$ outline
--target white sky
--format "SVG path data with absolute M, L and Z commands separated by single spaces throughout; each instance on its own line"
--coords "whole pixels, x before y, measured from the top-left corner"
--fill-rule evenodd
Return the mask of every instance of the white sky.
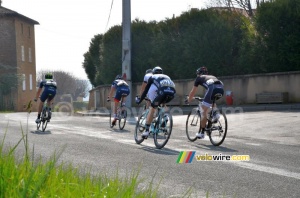
M 91 39 L 98 34 L 102 34 L 108 30 L 111 26 L 120 25 L 122 21 L 122 0 L 114 0 L 109 22 L 108 21 L 112 0 L 29 0 L 2 0 L 2 6 L 15 11 L 39 22 L 41 24 L 35 26 L 36 52 L 36 61 L 37 71 L 49 69 L 52 70 L 61 70 L 72 73 L 77 77 L 83 79 L 87 79 L 86 73 L 82 67 L 82 62 L 84 61 L 83 54 L 88 51 Z M 190 8 L 201 8 L 205 7 L 205 0 L 131 0 L 131 20 L 137 19 L 148 21 L 154 20 L 159 21 L 172 17 L 174 13 L 176 17 Z

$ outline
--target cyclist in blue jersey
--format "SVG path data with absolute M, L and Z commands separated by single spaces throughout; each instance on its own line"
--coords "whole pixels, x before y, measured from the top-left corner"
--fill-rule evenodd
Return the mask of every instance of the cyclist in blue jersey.
M 153 116 L 158 106 L 162 103 L 167 103 L 171 101 L 174 97 L 176 92 L 174 83 L 169 76 L 163 74 L 163 71 L 161 67 L 157 66 L 155 68 L 154 66 L 153 71 L 152 70 L 153 75 L 149 77 L 147 84 L 141 96 L 141 98 L 137 97 L 136 99 L 136 103 L 139 104 L 141 103 L 143 99 L 147 96 L 150 100 L 151 104 L 148 115 L 147 114 L 146 124 L 146 128 L 144 132 L 142 133 L 142 137 L 146 140 L 149 135 L 149 131 L 150 125 L 153 119 Z
M 57 83 L 53 80 L 53 76 L 51 73 L 47 73 L 46 75 L 45 73 L 45 80 L 41 81 L 40 85 L 35 97 L 34 101 L 37 102 L 37 100 L 40 96 L 40 101 L 38 109 L 38 115 L 36 121 L 36 123 L 40 123 L 40 115 L 45 101 L 47 100 L 47 105 L 49 113 L 48 116 L 48 120 L 50 123 L 51 113 L 51 105 L 54 98 L 56 94 L 57 87 Z
M 123 104 L 121 105 L 125 105 L 125 101 L 127 96 L 130 94 L 130 90 L 129 86 L 126 82 L 121 75 L 117 75 L 115 79 L 112 83 L 111 88 L 109 94 L 107 98 L 107 102 L 111 101 L 110 100 L 111 97 L 112 99 L 113 92 L 115 92 L 114 101 L 114 120 L 112 121 L 112 125 L 116 125 L 115 124 L 118 118 L 117 117 L 117 107 L 122 97 L 123 97 Z

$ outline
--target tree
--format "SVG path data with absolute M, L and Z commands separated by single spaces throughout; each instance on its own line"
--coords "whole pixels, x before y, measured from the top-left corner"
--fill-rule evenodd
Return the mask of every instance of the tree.
M 93 86 L 97 86 L 98 83 L 102 84 L 101 79 L 98 79 L 101 72 L 102 72 L 100 69 L 101 61 L 100 56 L 101 58 L 100 50 L 100 46 L 103 41 L 103 35 L 99 34 L 94 36 L 90 43 L 89 51 L 84 54 L 84 58 L 83 67 L 84 68 L 89 80 Z
M 261 44 L 260 48 L 263 52 L 263 55 L 266 57 L 263 63 L 266 67 L 266 71 L 271 72 L 287 71 L 291 71 L 300 70 L 300 7 L 299 0 L 277 0 L 273 2 L 268 2 L 261 5 L 257 12 L 256 20 L 256 24 L 257 30 L 259 34 L 259 39 Z
M 254 15 L 254 9 L 258 8 L 261 4 L 266 2 L 269 1 L 271 2 L 275 0 L 211 0 L 211 6 L 217 5 L 222 7 L 226 7 L 233 11 L 235 7 L 236 8 L 241 8 L 247 12 L 248 16 L 252 18 Z

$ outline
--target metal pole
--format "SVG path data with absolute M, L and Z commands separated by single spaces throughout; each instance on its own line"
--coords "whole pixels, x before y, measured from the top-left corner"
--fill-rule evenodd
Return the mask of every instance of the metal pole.
M 130 0 L 123 0 L 122 9 L 122 71 L 123 77 L 126 81 L 130 87 L 131 93 L 127 98 L 126 102 L 126 106 L 130 108 L 132 107 L 132 89 L 131 68 L 131 4 Z

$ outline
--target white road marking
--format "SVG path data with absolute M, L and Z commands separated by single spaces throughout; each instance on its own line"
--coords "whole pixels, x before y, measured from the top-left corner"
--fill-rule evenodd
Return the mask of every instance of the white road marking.
M 293 172 L 283 169 L 276 168 L 272 167 L 259 165 L 252 163 L 246 162 L 232 161 L 234 164 L 235 165 L 240 167 L 249 169 L 254 170 L 255 170 L 272 174 L 288 177 L 293 178 L 300 180 L 300 173 Z

